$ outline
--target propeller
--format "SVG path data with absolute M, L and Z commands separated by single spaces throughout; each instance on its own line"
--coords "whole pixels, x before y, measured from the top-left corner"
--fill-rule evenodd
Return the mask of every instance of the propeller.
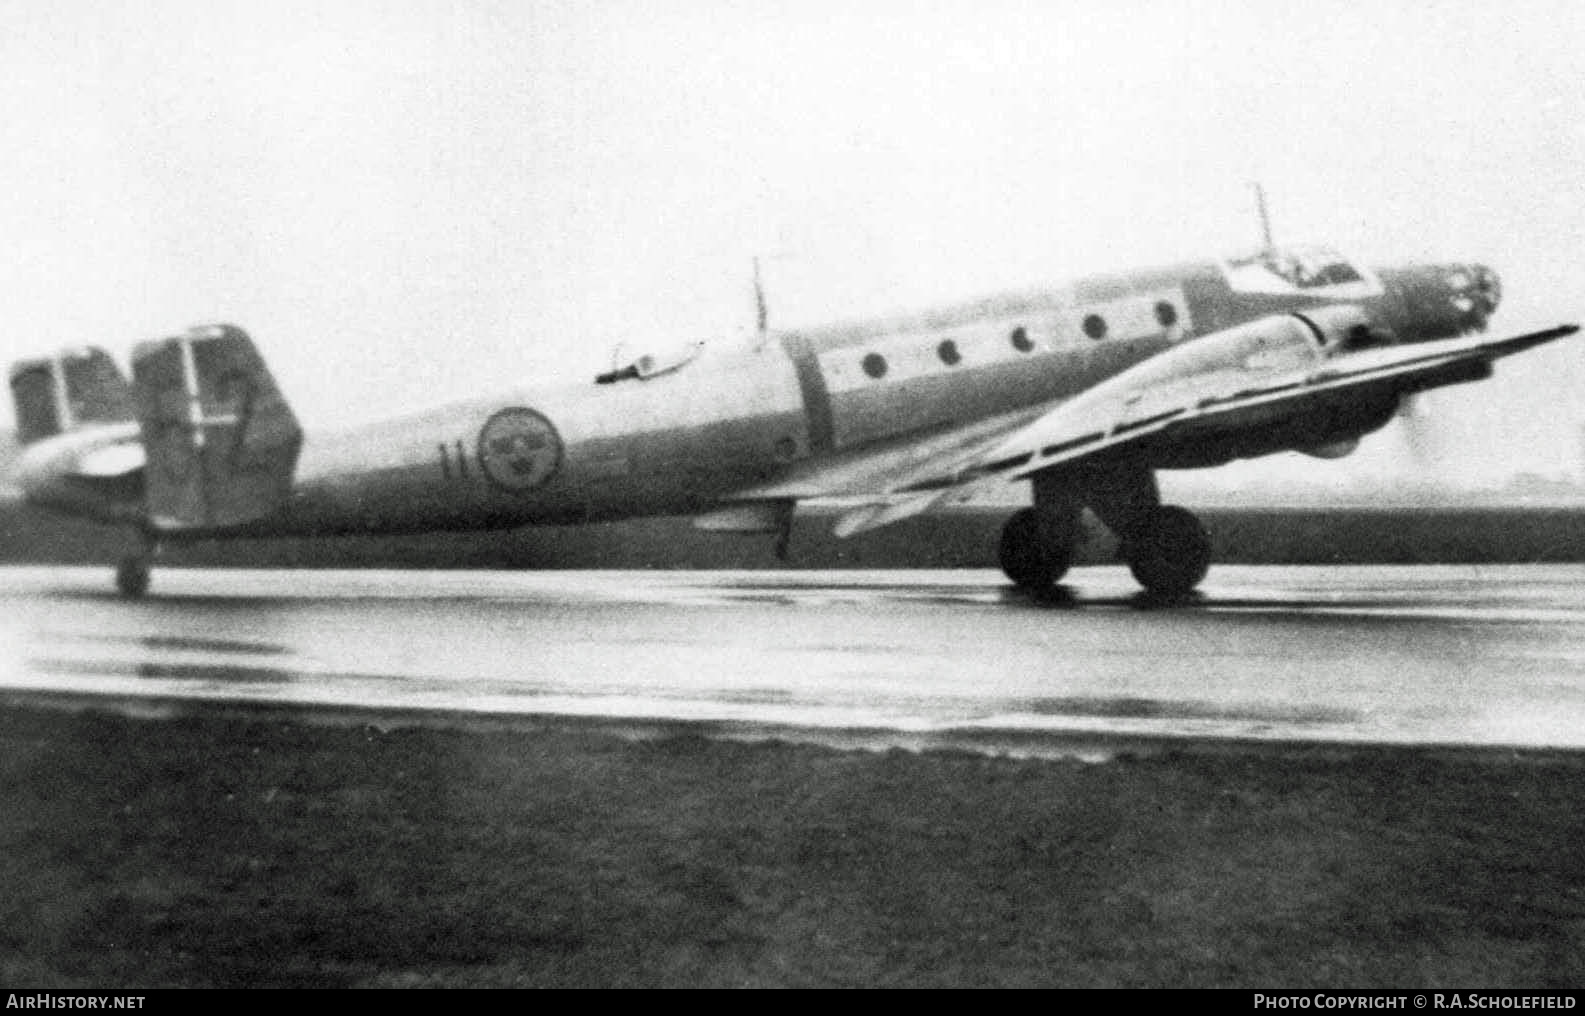
M 1455 304 L 1467 314 L 1465 325 L 1467 331 L 1485 333 L 1489 319 L 1502 301 L 1502 282 L 1497 272 L 1484 264 L 1471 264 L 1457 272 Z M 1402 423 L 1405 445 L 1413 466 L 1428 473 L 1437 467 L 1437 426 L 1431 406 L 1424 395 L 1410 395 L 1401 400 L 1398 416 Z
M 1435 424 L 1423 396 L 1411 395 L 1401 399 L 1398 415 L 1401 425 L 1405 443 L 1412 464 L 1416 469 L 1429 470 L 1435 466 Z
M 1475 305 L 1480 314 L 1480 330 L 1484 331 L 1486 319 L 1493 313 L 1501 302 L 1502 286 L 1500 278 L 1494 270 L 1484 265 L 1475 265 L 1473 272 L 1473 284 Z

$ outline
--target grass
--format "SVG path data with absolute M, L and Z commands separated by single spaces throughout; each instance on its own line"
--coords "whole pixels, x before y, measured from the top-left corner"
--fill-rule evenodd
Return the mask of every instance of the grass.
M 1574 986 L 1585 981 L 1585 766 L 1570 757 L 1438 754 L 1392 749 L 1250 755 L 1190 751 L 1093 763 L 720 742 L 693 735 L 638 741 L 584 729 L 427 729 L 308 724 L 271 712 L 150 719 L 12 706 L 0 711 L 0 980 L 39 986 L 1250 986 Z

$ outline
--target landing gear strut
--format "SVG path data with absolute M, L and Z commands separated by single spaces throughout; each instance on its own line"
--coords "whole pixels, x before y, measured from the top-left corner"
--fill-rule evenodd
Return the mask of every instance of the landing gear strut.
M 125 599 L 138 599 L 145 595 L 150 585 L 152 561 L 158 550 L 157 542 L 145 537 L 141 550 L 123 557 L 117 566 L 115 580 L 117 589 Z
M 116 587 L 123 597 L 130 599 L 141 598 L 147 591 L 151 577 L 150 561 L 142 555 L 128 555 L 119 562 L 116 571 Z

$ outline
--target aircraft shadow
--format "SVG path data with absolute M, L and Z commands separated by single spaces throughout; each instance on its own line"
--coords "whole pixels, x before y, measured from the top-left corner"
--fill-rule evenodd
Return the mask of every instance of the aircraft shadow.
M 1114 609 L 1119 607 L 1139 611 L 1176 611 L 1221 614 L 1227 616 L 1273 612 L 1290 614 L 1296 619 L 1303 617 L 1343 619 L 1339 615 L 1350 613 L 1346 620 L 1356 624 L 1371 621 L 1416 622 L 1446 625 L 1446 617 L 1410 613 L 1418 608 L 1445 607 L 1444 603 L 1393 598 L 1358 597 L 1354 599 L 1278 597 L 1220 597 L 1197 590 L 1183 596 L 1165 597 L 1145 591 L 1122 597 L 1082 597 L 1075 588 L 1063 585 L 1036 591 L 1010 585 L 1000 589 L 1000 603 L 1046 610 Z M 1352 612 L 1372 612 L 1376 617 L 1362 617 Z
M 42 594 L 52 599 L 107 604 L 136 605 L 149 607 L 174 606 L 195 607 L 210 611 L 241 611 L 257 612 L 262 609 L 298 609 L 311 600 L 302 598 L 273 596 L 214 596 L 183 594 L 163 594 L 153 591 L 144 598 L 130 601 L 114 591 L 99 591 L 87 592 L 74 590 Z
M 1242 612 L 1257 613 L 1276 612 L 1299 616 L 1338 618 L 1344 612 L 1369 612 L 1377 617 L 1349 616 L 1351 623 L 1394 620 L 1446 624 L 1446 618 L 1414 612 L 1428 608 L 1446 608 L 1447 603 L 1392 597 L 1360 597 L 1349 599 L 1305 597 L 1222 597 L 1197 590 L 1180 597 L 1163 597 L 1142 590 L 1125 596 L 1085 596 L 1078 587 L 1059 584 L 1038 592 L 1009 584 L 992 589 L 998 604 L 1010 607 L 1053 611 L 1116 610 L 1214 613 L 1229 616 Z M 449 602 L 460 606 L 495 598 L 452 593 L 396 600 L 265 596 L 227 596 L 152 593 L 144 600 L 129 602 L 113 591 L 64 591 L 42 594 L 56 599 L 157 610 L 172 608 L 199 610 L 214 614 L 281 612 L 298 611 L 317 602 L 347 609 L 371 609 L 383 604 Z M 860 586 L 845 584 L 830 587 L 832 594 L 872 593 L 879 599 L 895 596 L 952 606 L 966 605 L 962 588 L 942 589 L 939 595 L 921 597 L 922 586 L 904 583 L 877 583 Z M 761 584 L 754 586 L 730 585 L 735 600 L 788 605 L 806 604 L 808 595 L 823 588 L 801 582 L 795 586 Z M 989 591 L 979 586 L 977 597 Z M 767 595 L 753 596 L 755 589 Z

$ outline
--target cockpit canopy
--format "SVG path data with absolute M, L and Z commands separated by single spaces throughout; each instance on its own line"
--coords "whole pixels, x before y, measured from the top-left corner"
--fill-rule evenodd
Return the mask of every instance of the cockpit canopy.
M 618 345 L 612 352 L 612 370 L 596 375 L 596 384 L 608 384 L 626 380 L 644 380 L 679 369 L 698 357 L 704 348 L 705 342 L 701 340 L 696 342 L 676 344 L 627 360 L 625 345 Z
M 1252 255 L 1228 260 L 1221 266 L 1233 292 L 1281 295 L 1305 294 L 1341 299 L 1354 299 L 1382 294 L 1382 285 L 1373 272 L 1352 262 L 1331 248 L 1318 245 L 1301 245 L 1263 250 Z

